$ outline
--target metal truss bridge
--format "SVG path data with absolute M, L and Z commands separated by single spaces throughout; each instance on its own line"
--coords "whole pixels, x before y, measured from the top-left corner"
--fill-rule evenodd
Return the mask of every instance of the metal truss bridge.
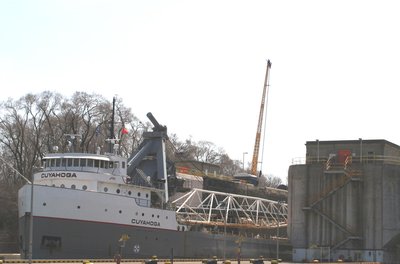
M 247 228 L 268 229 L 287 226 L 287 213 L 288 211 L 287 204 L 283 202 L 270 200 L 261 198 L 221 192 L 198 189 L 194 189 L 172 202 L 177 208 L 177 220 L 184 224 L 190 225 L 217 226 L 224 226 L 234 228 Z

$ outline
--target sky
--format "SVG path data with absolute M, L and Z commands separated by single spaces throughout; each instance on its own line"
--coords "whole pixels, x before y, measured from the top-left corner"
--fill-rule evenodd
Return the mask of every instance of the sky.
M 28 93 L 58 92 L 68 97 L 77 91 L 100 94 L 111 101 L 113 96 L 121 97 L 125 105 L 141 120 L 147 121 L 146 113 L 151 111 L 158 121 L 183 140 L 189 138 L 195 141 L 207 140 L 221 148 L 233 159 L 243 161 L 247 167 L 252 158 L 267 61 L 271 60 L 270 83 L 264 124 L 265 135 L 261 150 L 259 167 L 264 173 L 279 177 L 286 183 L 288 170 L 293 161 L 306 156 L 305 141 L 325 140 L 384 139 L 400 145 L 399 105 L 400 71 L 400 5 L 397 1 L 341 0 L 330 1 L 290 0 L 239 1 L 235 0 L 149 0 L 143 1 L 99 0 L 37 1 L 1 0 L 0 8 L 0 100 L 17 99 Z

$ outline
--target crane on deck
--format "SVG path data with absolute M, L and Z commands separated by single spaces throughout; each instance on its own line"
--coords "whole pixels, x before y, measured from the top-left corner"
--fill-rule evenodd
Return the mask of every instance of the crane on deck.
M 261 103 L 258 122 L 254 148 L 252 160 L 251 170 L 251 174 L 255 175 L 260 176 L 261 172 L 257 172 L 258 159 L 260 144 L 260 142 L 262 127 L 264 110 L 265 106 L 265 100 L 269 84 L 269 72 L 271 67 L 271 63 L 269 59 L 267 62 L 267 66 L 264 85 L 263 90 Z

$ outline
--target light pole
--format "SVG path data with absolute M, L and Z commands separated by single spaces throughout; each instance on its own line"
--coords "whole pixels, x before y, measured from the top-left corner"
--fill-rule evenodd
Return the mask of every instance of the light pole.
M 244 172 L 245 164 L 245 155 L 249 153 L 247 152 L 243 152 L 243 170 Z
M 278 208 L 277 221 L 277 225 L 276 242 L 276 259 L 278 262 L 279 258 L 279 222 L 280 212 L 282 201 L 278 201 Z
M 279 220 L 278 218 L 277 227 L 277 232 L 276 237 L 277 235 L 276 240 L 276 258 L 278 261 L 279 257 Z
M 33 177 L 32 180 L 30 183 L 31 187 L 30 204 L 30 210 L 29 229 L 29 245 L 28 250 L 29 260 L 29 264 L 32 264 L 33 246 L 33 192 L 34 190 Z

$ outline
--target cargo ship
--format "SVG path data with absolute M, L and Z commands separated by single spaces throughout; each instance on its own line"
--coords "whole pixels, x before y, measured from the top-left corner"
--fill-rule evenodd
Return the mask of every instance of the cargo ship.
M 171 200 L 171 184 L 176 178 L 166 159 L 165 150 L 165 143 L 168 138 L 166 127 L 159 124 L 149 112 L 148 116 L 154 127 L 151 131 L 143 133 L 143 141 L 137 150 L 128 159 L 118 154 L 118 140 L 112 135 L 108 141 L 109 145 L 106 153 L 98 149 L 96 153 L 76 153 L 71 146 L 71 152 L 59 153 L 55 147 L 53 153 L 46 154 L 42 160 L 42 169 L 33 175 L 33 182 L 22 187 L 18 194 L 19 220 L 19 234 L 21 255 L 25 258 L 42 259 L 59 259 L 112 258 L 117 254 L 121 254 L 123 258 L 148 258 L 155 255 L 161 258 L 210 258 L 215 256 L 219 258 L 253 258 L 261 256 L 272 259 L 279 252 L 281 258 L 290 258 L 291 248 L 288 241 L 281 238 L 286 229 L 287 205 L 272 200 L 233 194 L 194 189 L 190 191 L 199 193 L 197 200 L 186 195 Z M 79 135 L 68 135 L 68 139 L 73 146 Z M 208 205 L 204 202 L 211 195 Z

